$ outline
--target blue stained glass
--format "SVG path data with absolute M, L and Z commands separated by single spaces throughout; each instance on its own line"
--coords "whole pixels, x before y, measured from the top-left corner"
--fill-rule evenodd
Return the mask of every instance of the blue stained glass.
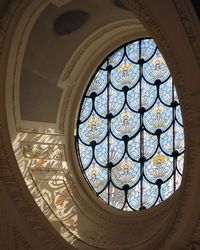
M 122 59 L 123 59 L 124 53 L 124 48 L 122 48 L 118 50 L 112 54 L 109 58 L 109 65 L 110 65 L 114 68 L 119 65 Z
M 110 75 L 111 81 L 111 85 L 112 83 L 113 87 L 119 90 L 121 90 L 126 86 L 130 88 L 132 87 L 138 82 L 139 78 L 139 66 L 138 64 L 134 64 L 129 61 L 127 57 L 124 57 L 122 61 L 117 67 L 112 70 Z
M 139 132 L 133 139 L 129 141 L 128 146 L 128 152 L 132 159 L 139 161 L 140 157 L 140 151 L 142 136 L 143 138 L 144 142 L 143 149 L 143 154 L 146 159 L 151 158 L 157 149 L 158 145 L 158 140 L 156 135 L 152 135 L 144 131 L 143 135 L 141 135 Z
M 161 150 L 158 150 L 156 154 L 152 157 L 152 159 L 146 162 L 145 161 L 144 172 L 145 178 L 149 181 L 155 184 L 158 179 L 163 181 L 163 182 L 167 180 L 173 173 L 173 158 L 164 154 Z
M 133 162 L 126 154 L 125 156 L 121 162 L 112 169 L 111 178 L 113 183 L 119 188 L 123 189 L 123 186 L 127 184 L 127 183 L 131 186 L 132 186 L 137 183 L 140 177 L 140 164 L 136 162 Z
M 149 63 L 145 63 L 143 67 L 143 76 L 146 80 L 147 81 L 153 84 L 156 80 L 159 80 L 163 82 L 167 80 L 170 76 L 170 73 L 166 63 L 162 55 L 158 49 L 155 54 L 148 62 Z
M 163 131 L 165 131 L 171 124 L 173 119 L 172 114 L 172 108 L 164 105 L 159 101 L 157 101 L 153 107 L 147 112 L 144 113 L 144 124 L 147 130 L 153 133 L 158 129 L 160 129 Z
M 183 126 L 183 121 L 181 111 L 180 105 L 176 107 L 176 118 L 178 123 Z
M 120 112 L 121 109 L 123 108 L 125 99 L 124 93 L 120 91 L 118 91 L 111 86 L 110 87 L 108 92 L 108 89 L 105 89 L 103 93 L 95 98 L 95 104 L 96 112 L 100 115 L 104 117 L 106 117 L 107 113 L 107 107 L 108 109 L 107 103 L 107 99 L 109 95 L 109 111 L 114 115 L 115 115 Z
M 103 140 L 106 135 L 107 122 L 106 120 L 101 118 L 94 112 L 93 111 L 91 115 L 84 123 L 80 124 L 79 128 L 80 138 L 82 141 L 88 145 L 93 141 L 99 142 Z
M 177 170 L 180 174 L 181 176 L 183 174 L 183 170 L 184 158 L 184 154 L 181 154 L 181 155 L 177 157 Z
M 107 85 L 107 75 L 106 71 L 100 70 L 98 70 L 94 76 L 93 80 L 91 81 L 90 86 L 88 89 L 87 93 L 85 94 L 89 97 L 90 97 L 92 93 L 100 94 L 105 89 Z
M 134 187 L 129 190 L 128 189 L 127 198 L 128 207 L 132 208 L 130 209 L 133 210 L 140 210 L 141 206 L 141 202 L 142 198 L 141 200 L 142 195 L 141 190 L 141 181 L 137 183 Z
M 158 186 L 156 185 L 154 185 L 144 179 L 143 183 L 142 184 L 143 193 L 142 198 L 143 207 L 145 207 L 147 209 L 151 207 L 152 207 L 152 203 L 154 205 L 157 201 L 159 197 L 158 188 Z
M 156 47 L 156 45 L 153 39 L 143 39 L 141 42 L 141 58 L 146 61 L 147 61 L 154 55 Z
M 173 85 L 172 87 L 172 77 L 170 77 L 165 83 L 160 86 L 159 91 L 159 95 L 162 102 L 167 105 L 171 105 L 173 92 L 172 89 Z
M 91 162 L 93 158 L 93 155 L 92 148 L 87 146 L 84 144 L 79 140 L 79 145 L 80 159 L 84 159 L 84 160 L 80 162 L 82 162 L 82 166 L 84 169 L 88 167 Z
M 109 187 L 108 198 L 109 196 L 109 204 L 114 207 L 118 209 L 123 209 L 123 208 L 125 201 L 124 191 L 116 188 L 112 183 L 111 183 Z
M 83 103 L 83 107 L 81 111 L 80 118 L 80 119 L 83 123 L 84 120 L 88 120 L 87 119 L 90 115 L 92 111 L 92 102 L 91 98 L 85 98 Z
M 89 167 L 85 170 L 85 174 L 90 183 L 95 190 L 97 192 L 103 191 L 102 190 L 105 186 L 106 188 L 108 176 L 107 175 L 107 169 L 100 167 L 94 160 Z
M 153 39 L 149 38 L 144 38 L 124 45 L 112 53 L 103 61 L 90 81 L 82 100 L 78 114 L 76 142 L 77 154 L 83 174 L 93 191 L 106 203 L 118 209 L 125 211 L 131 211 L 147 209 L 157 205 L 172 195 L 180 187 L 183 172 L 184 156 L 184 132 L 182 115 L 178 97 L 170 72 L 164 59 Z
M 161 187 L 161 196 L 163 200 L 165 200 L 171 196 L 174 192 L 174 178 L 170 178 L 167 182 L 163 183 Z
M 120 114 L 113 118 L 111 122 L 111 126 L 112 134 L 119 139 L 123 139 L 121 138 L 126 135 L 130 137 L 134 135 L 139 129 L 139 115 L 138 113 L 134 113 L 125 105 L 124 109 L 122 110 Z

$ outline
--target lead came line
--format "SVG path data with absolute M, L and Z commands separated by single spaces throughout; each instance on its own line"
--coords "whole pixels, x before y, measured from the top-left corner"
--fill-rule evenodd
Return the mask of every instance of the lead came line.
M 85 178 L 90 186 L 107 204 L 122 210 L 140 210 L 151 207 L 168 198 L 172 188 L 174 193 L 180 184 L 181 180 L 176 174 L 177 169 L 177 159 L 182 152 L 178 152 L 179 144 L 184 143 L 181 132 L 176 126 L 176 121 L 178 112 L 176 107 L 180 104 L 175 100 L 175 87 L 173 83 L 169 86 L 171 76 L 166 64 L 156 45 L 152 39 L 140 39 L 124 45 L 109 55 L 98 68 L 84 94 L 79 111 L 77 125 L 77 133 L 75 137 L 77 156 Z M 148 141 L 156 137 L 158 145 L 155 140 Z M 109 151 L 115 152 L 115 156 Z M 85 102 L 86 98 L 91 101 Z M 123 143 L 122 147 L 118 146 Z M 120 99 L 122 95 L 124 99 Z

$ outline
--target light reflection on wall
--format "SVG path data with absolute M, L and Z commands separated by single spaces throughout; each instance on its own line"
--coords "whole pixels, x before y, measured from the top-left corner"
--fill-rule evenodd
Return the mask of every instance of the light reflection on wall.
M 68 168 L 64 152 L 64 146 L 62 143 L 62 136 L 58 135 L 52 131 L 48 130 L 48 134 L 37 132 L 39 133 L 30 133 L 30 131 L 19 132 L 12 144 L 19 167 L 24 178 L 25 182 L 35 201 L 43 213 L 47 218 L 51 224 L 59 233 L 64 239 L 72 244 L 79 238 L 77 226 L 78 222 L 77 208 L 72 198 L 71 192 L 67 187 Z

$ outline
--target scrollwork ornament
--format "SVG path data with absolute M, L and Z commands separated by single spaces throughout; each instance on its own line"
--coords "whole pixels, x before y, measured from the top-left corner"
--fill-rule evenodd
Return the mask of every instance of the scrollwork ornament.
M 64 153 L 64 145 L 62 145 L 56 144 L 58 145 L 50 144 L 46 144 L 27 142 L 22 142 L 21 145 L 21 149 L 24 157 L 26 158 L 33 159 L 33 158 L 40 159 L 52 160 L 63 161 L 65 160 Z
M 189 39 L 195 56 L 200 67 L 200 39 L 199 34 L 197 30 L 192 22 L 190 15 L 191 15 L 188 11 L 188 10 L 184 1 L 180 0 L 173 0 L 175 6 L 177 11 L 178 12 L 184 28 L 187 35 Z

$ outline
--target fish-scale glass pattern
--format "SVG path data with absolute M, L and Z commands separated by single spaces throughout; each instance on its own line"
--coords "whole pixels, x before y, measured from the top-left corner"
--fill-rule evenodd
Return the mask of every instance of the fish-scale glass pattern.
M 179 101 L 172 77 L 164 59 L 153 39 L 147 38 L 130 42 L 122 46 L 107 57 L 97 69 L 88 86 L 83 96 L 78 115 L 77 124 L 76 145 L 79 162 L 84 176 L 90 186 L 99 197 L 108 204 L 118 209 L 128 211 L 147 209 L 165 200 L 175 192 L 180 186 L 182 177 L 184 157 L 184 133 L 182 117 Z

